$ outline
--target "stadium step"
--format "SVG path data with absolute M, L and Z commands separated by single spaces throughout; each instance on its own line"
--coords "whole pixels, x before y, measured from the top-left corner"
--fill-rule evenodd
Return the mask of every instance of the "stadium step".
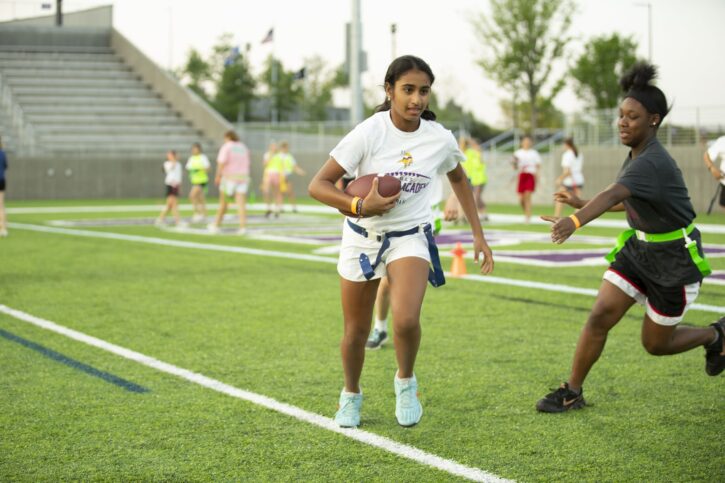
M 101 97 L 90 95 L 83 93 L 76 95 L 67 95 L 60 97 L 59 96 L 19 95 L 17 97 L 22 105 L 31 105 L 62 106 L 86 104 L 91 105 L 97 108 L 122 105 L 151 106 L 169 106 L 160 99 L 150 94 L 145 97 L 125 96 Z
M 113 65 L 105 69 L 101 69 L 69 68 L 66 66 L 35 66 L 26 68 L 10 67 L 4 65 L 0 67 L 0 74 L 4 76 L 10 85 L 22 82 L 25 86 L 29 80 L 38 82 L 43 81 L 47 84 L 66 79 L 73 80 L 80 79 L 97 80 L 108 80 L 127 79 L 137 81 L 139 80 L 135 73 L 122 66 Z
M 189 124 L 176 115 L 168 113 L 166 109 L 163 114 L 135 113 L 133 111 L 122 113 L 111 113 L 102 111 L 95 113 L 78 113 L 73 110 L 69 110 L 63 113 L 34 113 L 30 114 L 26 113 L 28 120 L 32 123 L 39 125 L 42 123 L 51 124 L 60 124 L 72 126 L 95 124 L 112 125 L 126 125 L 130 123 L 136 126 L 158 126 L 175 125 L 188 126 Z
M 137 135 L 141 136 L 154 135 L 193 136 L 198 136 L 199 132 L 187 125 L 155 126 L 151 128 L 148 126 L 91 124 L 83 125 L 49 124 L 36 124 L 34 126 L 36 134 L 43 138 L 70 136 L 76 136 L 85 138 L 95 136 L 132 136 Z
M 120 84 L 116 86 L 105 86 L 63 85 L 52 88 L 44 86 L 15 86 L 11 87 L 12 94 L 21 98 L 27 98 L 32 97 L 38 100 L 62 96 L 77 97 L 96 98 L 100 100 L 109 97 L 129 97 L 135 99 L 154 98 L 158 97 L 155 93 L 142 85 L 129 84 L 125 85 Z
M 134 117 L 140 116 L 165 115 L 175 115 L 166 104 L 161 103 L 155 104 L 118 104 L 114 105 L 98 106 L 94 104 L 78 104 L 74 102 L 70 102 L 65 104 L 55 104 L 41 103 L 34 105 L 24 105 L 23 108 L 24 113 L 29 116 L 62 115 L 66 114 L 70 116 L 78 114 L 90 114 L 98 116 L 107 115 L 126 115 Z

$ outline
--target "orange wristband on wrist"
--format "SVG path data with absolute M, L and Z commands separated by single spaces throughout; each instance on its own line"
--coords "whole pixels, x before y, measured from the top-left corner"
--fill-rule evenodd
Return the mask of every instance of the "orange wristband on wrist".
M 575 229 L 579 229 L 581 227 L 581 223 L 577 216 L 574 214 L 573 214 L 568 217 L 574 222 L 575 226 Z
M 358 201 L 362 198 L 356 196 L 352 199 L 351 203 L 351 207 L 350 212 L 356 215 L 360 213 L 357 212 Z

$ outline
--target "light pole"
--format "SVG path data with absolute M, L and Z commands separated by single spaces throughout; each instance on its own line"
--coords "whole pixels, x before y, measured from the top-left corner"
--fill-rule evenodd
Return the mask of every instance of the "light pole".
M 350 120 L 352 124 L 357 124 L 361 122 L 363 118 L 363 105 L 361 79 L 361 46 L 362 42 L 361 29 L 361 23 L 360 0 L 351 0 L 351 7 L 350 46 L 349 58 L 350 66 L 349 75 L 351 95 L 351 101 Z
M 648 15 L 648 60 L 652 63 L 653 53 L 652 26 L 652 6 L 650 2 L 638 2 L 633 4 L 636 6 L 647 7 Z
M 391 37 L 391 46 L 392 60 L 395 60 L 397 56 L 397 52 L 396 54 L 397 48 L 396 41 L 397 25 L 393 22 L 390 27 Z

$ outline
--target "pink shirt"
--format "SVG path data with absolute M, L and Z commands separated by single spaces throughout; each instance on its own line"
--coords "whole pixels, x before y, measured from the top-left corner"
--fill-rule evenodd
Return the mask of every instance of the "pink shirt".
M 248 148 L 242 143 L 238 141 L 226 141 L 220 149 L 218 154 L 217 161 L 221 175 L 227 177 L 245 177 L 249 175 L 250 165 L 250 157 Z

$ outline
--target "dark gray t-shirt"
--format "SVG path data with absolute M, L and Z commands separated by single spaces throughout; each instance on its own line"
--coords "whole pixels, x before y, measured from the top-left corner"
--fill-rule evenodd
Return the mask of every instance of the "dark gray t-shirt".
M 634 159 L 628 156 L 615 182 L 626 186 L 632 196 L 624 201 L 628 222 L 631 227 L 648 233 L 666 233 L 689 226 L 696 216 L 681 172 L 676 163 L 655 137 L 645 147 L 638 157 Z M 691 257 L 684 245 L 684 240 L 661 243 L 641 242 L 634 236 L 627 241 L 621 254 L 628 262 L 634 265 L 640 274 L 658 285 L 672 287 L 702 281 L 702 276 L 692 261 Z M 690 237 L 697 242 L 700 255 L 702 255 L 702 246 L 699 231 L 695 229 Z
M 628 188 L 632 196 L 624 201 L 628 222 L 631 227 L 647 233 L 665 233 L 689 226 L 696 216 L 681 172 L 676 163 L 656 138 L 652 138 L 638 157 L 632 160 L 628 155 L 615 182 Z

